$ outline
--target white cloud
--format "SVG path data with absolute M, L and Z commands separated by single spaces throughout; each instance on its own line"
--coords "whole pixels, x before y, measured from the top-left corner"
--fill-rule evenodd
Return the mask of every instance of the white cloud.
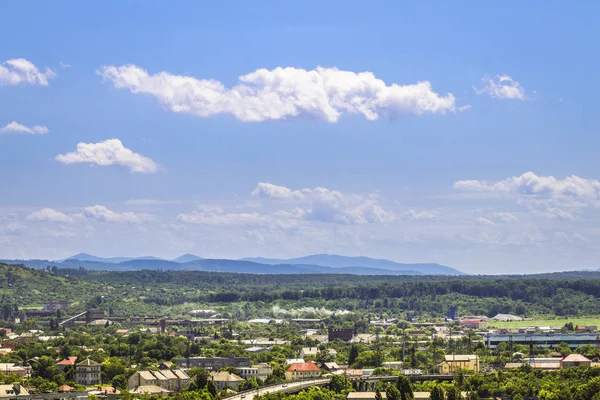
M 433 221 L 438 220 L 439 216 L 439 212 L 435 210 L 431 211 L 425 210 L 418 211 L 410 209 L 401 214 L 402 217 L 418 221 L 432 220 Z
M 377 120 L 380 115 L 394 117 L 406 115 L 443 114 L 461 111 L 464 107 L 457 107 L 454 94 L 441 95 L 433 91 L 430 82 L 426 81 L 408 85 L 387 84 L 370 72 L 343 71 L 336 68 L 317 68 L 313 70 L 289 67 L 278 67 L 272 70 L 260 69 L 239 77 L 240 83 L 230 88 L 215 80 L 176 75 L 164 72 L 151 75 L 145 70 L 135 65 L 104 66 L 97 72 L 104 80 L 112 83 L 115 88 L 126 88 L 135 93 L 154 95 L 164 107 L 174 112 L 206 117 L 218 114 L 230 114 L 240 121 L 253 122 L 285 119 L 289 117 L 304 116 L 336 123 L 343 114 L 360 114 L 369 120 Z
M 292 190 L 286 187 L 273 184 L 265 182 L 259 182 L 256 188 L 250 193 L 254 196 L 258 196 L 262 198 L 281 199 L 299 198 L 303 198 L 304 196 L 301 191 L 296 190 Z
M 46 68 L 45 72 L 41 72 L 34 64 L 27 60 L 22 58 L 17 59 L 11 59 L 6 61 L 0 65 L 0 85 L 17 85 L 23 83 L 23 84 L 47 86 L 49 79 L 53 78 L 56 74 L 48 68 Z
M 474 89 L 477 94 L 486 94 L 493 98 L 513 99 L 520 100 L 526 100 L 526 95 L 525 90 L 521 87 L 520 83 L 509 76 L 505 75 L 497 75 L 495 79 L 487 76 L 483 77 L 482 80 L 485 84 L 481 89 L 475 88 Z
M 49 129 L 45 126 L 36 125 L 31 127 L 21 124 L 15 121 L 12 121 L 0 129 L 0 134 L 7 133 L 27 134 L 38 135 L 44 135 L 49 133 Z
M 121 213 L 113 211 L 101 205 L 92 206 L 86 207 L 83 214 L 85 218 L 102 222 L 108 222 L 131 223 L 135 224 L 147 222 L 153 220 L 152 216 L 148 214 L 128 212 L 121 212 Z
M 352 194 L 345 194 L 338 191 L 320 187 L 295 190 L 282 186 L 262 182 L 252 191 L 252 195 L 275 200 L 293 200 L 305 204 L 307 208 L 303 209 L 302 218 L 325 222 L 333 222 L 345 224 L 361 224 L 379 222 L 389 222 L 394 220 L 394 215 L 381 207 L 378 203 L 377 196 L 368 196 L 368 198 Z
M 71 217 L 61 212 L 55 210 L 51 208 L 43 208 L 43 209 L 31 213 L 25 218 L 29 221 L 41 221 L 52 222 L 69 223 L 73 221 Z
M 569 198 L 584 201 L 595 201 L 600 200 L 600 181 L 592 179 L 586 179 L 573 175 L 562 179 L 558 179 L 552 176 L 539 176 L 530 171 L 519 176 L 512 177 L 499 181 L 469 180 L 456 181 L 453 186 L 455 189 L 472 192 L 513 193 L 529 196 L 534 196 L 561 199 Z
M 77 144 L 77 151 L 56 156 L 55 159 L 63 164 L 85 163 L 103 166 L 117 165 L 127 168 L 133 173 L 154 173 L 158 171 L 159 165 L 152 160 L 124 147 L 122 143 L 119 139 L 112 139 L 97 143 L 85 143 L 81 142 Z
M 72 66 L 71 64 L 66 63 L 62 61 L 59 62 L 60 67 L 64 69 L 69 68 L 73 67 Z
M 179 214 L 177 219 L 181 222 L 203 225 L 245 226 L 265 225 L 269 222 L 269 218 L 257 213 L 227 213 L 222 209 L 218 207 L 206 205 L 199 205 L 198 209 L 189 214 Z

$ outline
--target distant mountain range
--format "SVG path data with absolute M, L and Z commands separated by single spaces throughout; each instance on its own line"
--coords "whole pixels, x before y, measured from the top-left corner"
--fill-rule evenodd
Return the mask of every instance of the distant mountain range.
M 220 272 L 251 273 L 260 274 L 342 274 L 365 275 L 464 275 L 461 271 L 443 265 L 431 263 L 403 264 L 384 259 L 375 259 L 367 257 L 351 257 L 335 255 L 321 254 L 289 259 L 247 258 L 239 260 L 223 259 L 205 259 L 192 254 L 185 254 L 173 260 L 167 260 L 149 256 L 141 257 L 116 257 L 104 258 L 84 253 L 80 253 L 60 261 L 36 260 L 0 260 L 8 264 L 22 264 L 35 268 L 45 268 L 49 265 L 61 268 L 77 268 L 81 266 L 87 269 L 96 270 L 122 271 L 149 270 L 179 270 L 183 271 L 198 270 Z

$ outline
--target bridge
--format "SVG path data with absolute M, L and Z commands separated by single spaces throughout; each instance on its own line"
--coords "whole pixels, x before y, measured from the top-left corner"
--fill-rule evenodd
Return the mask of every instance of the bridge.
M 307 380 L 303 380 L 285 383 L 269 385 L 259 388 L 240 392 L 226 397 L 229 400 L 253 400 L 254 396 L 264 395 L 270 393 L 295 393 L 314 386 L 329 386 L 330 378 L 326 378 L 322 378 Z M 360 392 L 374 391 L 376 383 L 380 381 L 385 382 L 394 382 L 398 379 L 398 375 L 380 375 L 372 376 L 348 377 L 355 389 Z M 453 381 L 454 375 L 430 374 L 414 374 L 412 375 L 405 375 L 414 382 L 420 382 L 433 380 L 440 381 Z
M 306 380 L 270 385 L 255 389 L 240 392 L 231 396 L 225 397 L 229 400 L 253 400 L 254 396 L 264 395 L 270 393 L 294 393 L 315 386 L 325 386 L 329 384 L 330 380 L 329 378 L 321 378 L 317 379 Z
M 69 327 L 73 322 L 82 317 L 86 315 L 87 311 L 83 311 L 85 312 L 80 313 L 61 322 L 58 324 L 61 326 Z

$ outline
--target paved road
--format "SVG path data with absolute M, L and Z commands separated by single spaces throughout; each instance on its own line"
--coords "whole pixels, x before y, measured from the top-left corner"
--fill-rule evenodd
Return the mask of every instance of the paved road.
M 314 386 L 323 386 L 328 384 L 330 380 L 329 376 L 328 378 L 322 378 L 309 380 L 284 383 L 260 388 L 235 394 L 226 398 L 228 400 L 253 400 L 254 396 L 277 392 L 296 392 Z M 399 377 L 395 375 L 389 376 L 376 376 L 354 377 L 350 378 L 351 381 L 356 382 L 372 383 L 378 381 L 395 381 Z M 407 375 L 412 381 L 431 380 L 453 380 L 453 375 L 425 374 L 421 375 Z
M 321 378 L 317 379 L 293 382 L 278 384 L 240 393 L 226 398 L 229 400 L 253 400 L 254 396 L 277 392 L 294 392 L 314 386 L 326 385 L 331 380 L 328 378 Z

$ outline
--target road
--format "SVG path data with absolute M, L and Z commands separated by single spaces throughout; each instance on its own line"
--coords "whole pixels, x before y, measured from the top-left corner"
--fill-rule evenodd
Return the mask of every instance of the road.
M 328 384 L 330 380 L 329 378 L 319 378 L 310 380 L 291 382 L 273 385 L 243 392 L 227 397 L 227 400 L 253 400 L 254 396 L 277 392 L 296 392 L 314 386 L 319 386 Z

